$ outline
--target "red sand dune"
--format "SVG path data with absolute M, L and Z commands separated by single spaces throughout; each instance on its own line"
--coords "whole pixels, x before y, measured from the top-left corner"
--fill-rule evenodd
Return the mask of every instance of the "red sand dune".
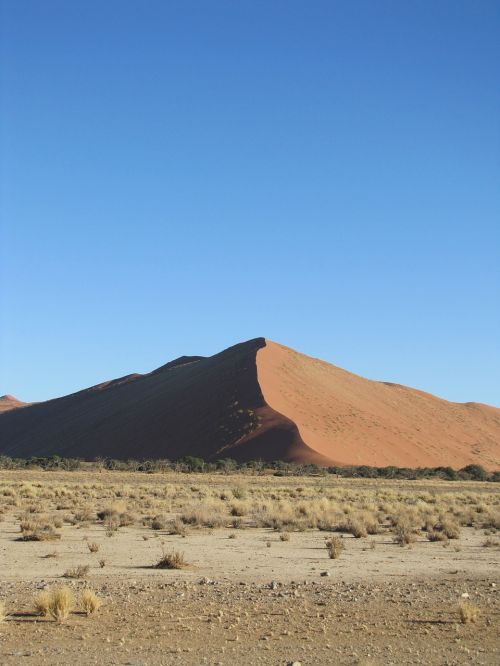
M 423 392 L 394 384 L 371 381 L 262 338 L 257 338 L 230 348 L 211 357 L 181 357 L 146 375 L 128 375 L 58 399 L 6 411 L 0 414 L 0 453 L 13 456 L 42 456 L 55 454 L 91 459 L 95 457 L 130 458 L 177 458 L 187 455 L 200 456 L 208 460 L 229 457 L 239 460 L 261 459 L 334 464 L 461 467 L 475 462 L 491 470 L 500 468 L 500 409 L 475 403 L 452 403 Z

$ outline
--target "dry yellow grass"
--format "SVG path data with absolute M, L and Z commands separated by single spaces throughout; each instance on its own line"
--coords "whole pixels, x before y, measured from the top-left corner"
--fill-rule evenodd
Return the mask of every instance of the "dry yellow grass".
M 335 536 L 328 540 L 325 545 L 330 559 L 335 559 L 339 558 L 344 549 L 344 543 L 342 538 Z
M 458 609 L 460 620 L 464 624 L 477 622 L 480 612 L 478 607 L 474 604 L 468 600 L 460 601 Z
M 329 476 L 295 478 L 236 474 L 230 475 L 143 474 L 131 472 L 103 472 L 98 474 L 81 472 L 33 472 L 33 479 L 27 482 L 20 472 L 5 472 L 0 475 L 0 512 L 15 511 L 20 521 L 22 540 L 55 540 L 61 536 L 54 528 L 64 521 L 78 528 L 91 525 L 101 525 L 108 536 L 113 536 L 122 527 L 138 523 L 185 537 L 187 525 L 197 529 L 234 527 L 240 529 L 256 527 L 276 529 L 282 533 L 319 529 L 329 532 L 344 532 L 360 539 L 379 533 L 395 536 L 397 542 L 405 545 L 418 538 L 446 543 L 447 539 L 460 539 L 460 526 L 491 530 L 493 537 L 500 526 L 500 496 L 495 484 L 468 482 L 421 481 L 415 482 L 361 479 L 339 479 Z
M 47 591 L 44 590 L 37 594 L 34 599 L 34 605 L 36 613 L 44 617 L 48 617 L 50 614 L 51 598 L 51 594 Z
M 88 588 L 81 593 L 80 602 L 83 609 L 87 616 L 94 613 L 101 607 L 102 603 L 101 599 L 98 596 L 92 589 Z
M 90 569 L 90 565 L 78 565 L 70 569 L 69 569 L 63 574 L 65 578 L 81 579 L 86 577 Z
M 69 616 L 74 607 L 74 597 L 71 589 L 66 586 L 62 586 L 52 590 L 50 593 L 49 614 L 58 622 L 64 622 Z

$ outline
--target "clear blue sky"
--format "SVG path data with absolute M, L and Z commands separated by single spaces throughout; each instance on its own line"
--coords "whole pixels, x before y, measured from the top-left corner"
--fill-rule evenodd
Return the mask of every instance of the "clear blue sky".
M 181 354 L 211 354 L 241 340 L 262 335 L 368 377 L 409 384 L 452 400 L 500 403 L 500 129 L 500 3 L 496 1 L 256 1 L 1 0 L 0 310 L 1 320 L 0 390 L 30 401 L 54 397 L 133 371 L 146 372 Z

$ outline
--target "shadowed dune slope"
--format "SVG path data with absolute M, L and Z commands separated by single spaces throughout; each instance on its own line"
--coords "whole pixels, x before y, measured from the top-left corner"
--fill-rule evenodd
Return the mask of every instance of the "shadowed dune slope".
M 56 455 L 91 459 L 97 457 L 126 458 L 177 458 L 187 455 L 201 456 L 206 459 L 232 457 L 239 460 L 252 459 L 301 459 L 307 457 L 295 424 L 266 406 L 257 380 L 256 351 L 266 343 L 263 337 L 239 344 L 211 357 L 181 357 L 146 375 L 128 375 L 61 398 L 35 404 L 21 410 L 11 410 L 0 415 L 0 453 L 19 457 Z M 325 462 L 320 454 L 310 451 L 310 460 Z
M 499 468 L 500 410 L 483 405 L 450 403 L 425 393 L 397 385 L 367 380 L 262 338 L 257 338 L 234 346 L 211 357 L 183 356 L 147 374 L 131 374 L 61 398 L 16 408 L 24 404 L 5 400 L 10 406 L 0 414 L 0 453 L 16 457 L 56 455 L 89 459 L 97 457 L 126 458 L 177 458 L 187 455 L 200 456 L 207 460 L 229 457 L 242 461 L 251 459 L 274 460 L 278 459 L 326 465 L 330 463 L 411 466 L 449 465 L 458 468 L 470 463 L 479 463 L 490 469 Z
M 476 403 L 453 403 L 438 398 L 430 394 L 396 384 L 367 380 L 320 360 L 303 355 L 281 345 L 268 341 L 266 346 L 257 352 L 258 379 L 265 400 L 269 406 L 287 417 L 295 423 L 302 439 L 314 451 L 340 464 L 384 466 L 390 465 L 414 467 L 427 466 L 449 466 L 460 468 L 468 464 L 478 463 L 489 469 L 498 469 L 500 461 L 500 409 Z

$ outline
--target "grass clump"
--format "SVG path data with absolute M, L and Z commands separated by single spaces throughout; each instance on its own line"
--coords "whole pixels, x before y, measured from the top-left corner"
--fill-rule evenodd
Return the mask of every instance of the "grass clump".
M 56 621 L 61 622 L 67 619 L 74 607 L 74 599 L 72 591 L 67 586 L 63 586 L 52 591 L 50 600 L 49 611 L 51 615 Z
M 185 537 L 187 533 L 186 525 L 178 518 L 177 518 L 171 522 L 169 526 L 169 533 L 172 535 L 177 535 Z
M 88 616 L 94 613 L 100 608 L 102 604 L 102 600 L 98 596 L 94 590 L 90 589 L 84 589 L 81 595 L 80 599 L 81 605 L 86 615 Z
M 184 524 L 202 527 L 215 528 L 224 526 L 227 522 L 227 515 L 215 504 L 201 504 L 185 508 L 187 509 L 181 514 L 180 519 Z
M 342 538 L 335 536 L 326 542 L 325 546 L 327 550 L 330 559 L 335 559 L 339 558 L 345 547 L 344 543 Z
M 66 571 L 63 576 L 66 578 L 81 579 L 86 577 L 90 569 L 90 565 L 79 565 L 75 567 Z
M 53 525 L 46 521 L 27 519 L 26 518 L 20 521 L 21 541 L 48 541 L 60 539 L 61 535 L 54 529 Z
M 279 537 L 282 542 L 285 542 L 290 541 L 290 533 L 286 531 L 285 531 L 281 533 L 280 532 L 280 537 Z
M 403 521 L 402 521 L 394 527 L 394 534 L 393 541 L 400 546 L 403 547 L 410 545 L 416 541 L 415 528 L 411 525 Z
M 58 622 L 64 622 L 69 616 L 74 607 L 74 599 L 72 591 L 67 586 L 63 586 L 44 593 L 48 596 L 40 598 L 42 593 L 35 598 L 35 606 L 40 613 L 51 617 Z M 39 602 L 40 606 L 37 605 Z
M 479 617 L 480 612 L 478 607 L 474 604 L 467 600 L 465 600 L 460 602 L 458 607 L 459 615 L 461 623 L 465 624 L 470 623 L 476 623 Z
M 176 551 L 172 551 L 170 552 L 163 552 L 162 556 L 158 562 L 156 563 L 155 568 L 164 569 L 182 569 L 188 566 L 188 564 L 185 559 L 183 553 Z
M 120 526 L 120 519 L 119 515 L 115 514 L 110 515 L 106 516 L 103 522 L 104 527 L 105 531 L 107 537 L 112 537 L 118 530 Z
M 51 595 L 48 591 L 42 591 L 36 595 L 34 599 L 34 604 L 35 610 L 37 614 L 43 617 L 47 617 L 50 615 Z
M 448 538 L 444 532 L 436 530 L 437 529 L 430 529 L 427 533 L 427 539 L 431 542 L 440 542 L 438 541 L 444 542 L 448 541 Z
M 154 530 L 162 530 L 166 529 L 167 524 L 167 520 L 162 516 L 155 516 L 151 521 L 151 529 Z
M 100 548 L 100 544 L 99 544 L 95 542 L 87 542 L 87 546 L 91 554 L 92 553 L 96 553 L 98 552 Z
M 348 522 L 348 531 L 356 538 L 362 538 L 366 537 L 368 533 L 365 525 L 362 521 L 355 519 L 350 519 Z
M 449 519 L 444 519 L 436 526 L 440 531 L 445 534 L 448 539 L 458 539 L 460 536 L 460 528 L 457 522 L 453 520 Z

